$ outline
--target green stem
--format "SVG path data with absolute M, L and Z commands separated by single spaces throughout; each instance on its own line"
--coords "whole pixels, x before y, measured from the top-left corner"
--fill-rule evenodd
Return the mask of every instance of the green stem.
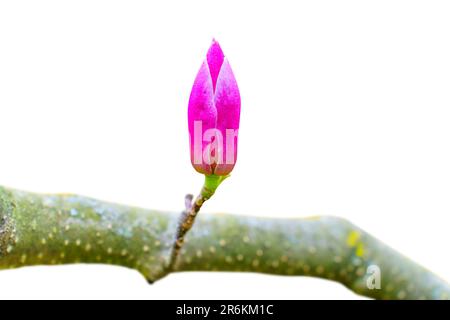
M 204 186 L 201 193 L 203 197 L 208 198 L 210 198 L 215 192 L 219 186 L 223 181 L 229 177 L 229 176 L 205 175 L 205 179 Z
M 203 214 L 198 217 L 196 225 L 186 237 L 186 241 L 174 271 L 221 271 L 254 272 L 292 276 L 301 275 L 324 278 L 340 282 L 355 292 L 369 297 L 381 299 L 448 299 L 450 295 L 450 287 L 446 282 L 345 220 L 332 217 L 323 217 L 311 219 L 274 219 L 227 215 L 213 215 Z M 179 214 L 148 210 L 113 204 L 73 195 L 41 195 L 0 188 L 0 268 L 4 269 L 35 265 L 48 265 L 82 263 L 100 263 L 117 265 L 139 270 L 150 283 L 171 273 L 166 267 L 170 260 Z M 367 285 L 367 267 L 377 265 L 381 271 L 381 289 L 369 289 Z

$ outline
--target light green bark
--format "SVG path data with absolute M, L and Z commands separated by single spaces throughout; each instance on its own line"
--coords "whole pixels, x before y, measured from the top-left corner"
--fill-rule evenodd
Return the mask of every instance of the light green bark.
M 370 297 L 382 299 L 448 299 L 450 295 L 450 286 L 444 281 L 345 220 L 333 217 L 320 217 L 312 219 L 274 219 L 227 215 L 200 214 L 193 228 L 186 237 L 186 241 L 174 271 L 221 271 L 254 272 L 293 276 L 303 275 L 330 279 L 341 283 L 357 293 Z M 48 265 L 82 263 L 101 263 L 118 265 L 138 270 L 151 283 L 169 274 L 167 267 L 170 257 L 180 213 L 171 213 L 112 204 L 74 195 L 41 195 L 0 188 L 0 268 L 4 269 L 35 265 Z M 367 267 L 377 265 L 381 271 L 381 289 L 369 289 L 367 285 Z

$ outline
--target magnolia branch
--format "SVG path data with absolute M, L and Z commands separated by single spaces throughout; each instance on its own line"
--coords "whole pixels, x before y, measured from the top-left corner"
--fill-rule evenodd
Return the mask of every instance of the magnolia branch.
M 343 219 L 332 217 L 322 217 L 311 219 L 274 219 L 227 215 L 199 215 L 196 220 L 196 226 L 187 234 L 177 262 L 172 271 L 169 267 L 179 223 L 179 213 L 171 213 L 112 204 L 84 197 L 72 195 L 41 195 L 0 188 L 0 268 L 4 269 L 38 265 L 54 265 L 80 263 L 98 263 L 118 265 L 137 270 L 151 283 L 173 272 L 192 271 L 222 271 L 253 272 L 291 276 L 312 276 L 337 281 L 359 294 L 378 299 L 448 299 L 450 295 L 450 286 L 437 276 L 387 246 L 362 230 Z M 372 278 L 379 273 L 380 279 Z

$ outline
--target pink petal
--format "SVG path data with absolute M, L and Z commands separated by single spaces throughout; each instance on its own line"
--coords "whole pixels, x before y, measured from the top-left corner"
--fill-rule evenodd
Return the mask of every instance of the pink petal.
M 218 78 L 214 97 L 215 105 L 217 112 L 217 119 L 216 128 L 219 129 L 222 134 L 224 142 L 224 157 L 222 163 L 217 165 L 214 173 L 218 175 L 226 175 L 233 169 L 237 159 L 237 134 L 239 127 L 241 102 L 240 95 L 237 83 L 227 59 L 225 57 Z M 230 130 L 235 132 L 236 136 L 230 134 Z
M 224 59 L 224 55 L 222 50 L 218 42 L 214 39 L 213 39 L 212 43 L 208 51 L 207 56 L 207 60 L 209 67 L 211 75 L 213 86 L 214 91 L 216 88 L 217 79 L 223 63 Z
M 206 165 L 203 160 L 203 155 L 198 153 L 203 151 L 208 143 L 203 141 L 203 136 L 205 131 L 215 127 L 217 116 L 217 112 L 214 103 L 214 96 L 211 76 L 206 60 L 201 67 L 194 82 L 189 101 L 188 110 L 188 123 L 190 138 L 191 161 L 193 166 L 198 172 L 206 174 L 212 174 L 212 169 L 211 165 Z M 195 132 L 195 123 L 201 123 L 200 137 L 198 132 Z

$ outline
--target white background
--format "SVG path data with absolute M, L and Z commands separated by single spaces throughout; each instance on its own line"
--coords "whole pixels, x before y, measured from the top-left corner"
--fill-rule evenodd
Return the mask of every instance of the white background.
M 219 40 L 233 68 L 241 90 L 242 110 L 238 163 L 231 178 L 223 184 L 214 199 L 205 205 L 204 211 L 280 217 L 301 217 L 311 215 L 336 215 L 350 220 L 450 281 L 449 230 L 450 218 L 450 58 L 450 4 L 446 1 L 176 1 L 0 1 L 0 185 L 40 192 L 74 192 L 116 202 L 158 209 L 181 210 L 185 193 L 198 191 L 203 177 L 193 171 L 189 161 L 187 123 L 187 102 L 194 78 L 213 37 Z M 120 268 L 101 266 L 71 266 L 67 267 L 42 267 L 0 272 L 0 298 L 300 298 L 360 298 L 338 284 L 317 279 L 280 277 L 251 274 L 202 273 L 175 274 L 150 287 L 137 273 Z

